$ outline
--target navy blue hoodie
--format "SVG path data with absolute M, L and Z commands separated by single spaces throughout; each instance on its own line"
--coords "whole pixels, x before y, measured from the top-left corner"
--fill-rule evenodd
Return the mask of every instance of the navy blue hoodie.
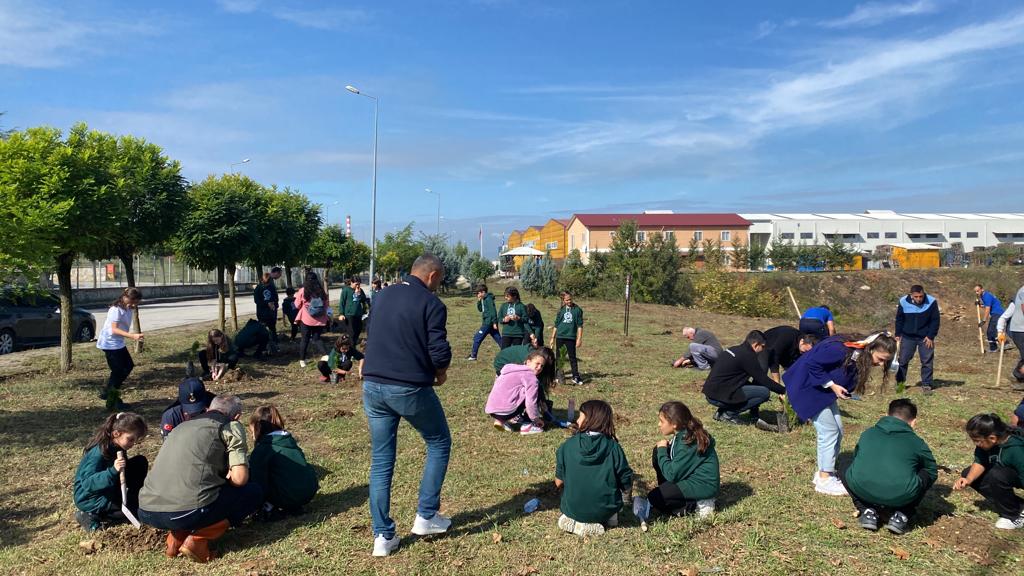
M 895 333 L 897 337 L 906 336 L 919 339 L 929 338 L 935 340 L 940 326 L 940 314 L 938 302 L 933 296 L 926 294 L 922 305 L 915 304 L 909 294 L 901 298 L 898 305 L 895 323 Z
M 374 296 L 372 317 L 373 329 L 366 342 L 365 357 L 362 371 L 364 379 L 378 383 L 411 386 L 430 386 L 434 384 L 436 371 L 449 367 L 452 356 L 450 346 L 446 338 L 447 309 L 438 297 L 417 277 L 410 275 L 401 283 L 391 285 Z

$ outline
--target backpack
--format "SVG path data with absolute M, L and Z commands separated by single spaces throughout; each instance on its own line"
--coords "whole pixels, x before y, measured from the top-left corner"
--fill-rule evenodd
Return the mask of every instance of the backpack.
M 306 302 L 306 310 L 309 315 L 315 317 L 320 316 L 324 313 L 325 309 L 323 299 L 319 297 L 315 297 Z

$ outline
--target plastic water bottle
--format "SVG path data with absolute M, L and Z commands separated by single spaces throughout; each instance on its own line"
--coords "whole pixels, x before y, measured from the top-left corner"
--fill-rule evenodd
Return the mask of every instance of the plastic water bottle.
M 537 498 L 533 498 L 525 503 L 524 508 L 523 507 L 525 513 L 528 514 L 535 512 L 539 508 L 540 504 L 540 500 Z

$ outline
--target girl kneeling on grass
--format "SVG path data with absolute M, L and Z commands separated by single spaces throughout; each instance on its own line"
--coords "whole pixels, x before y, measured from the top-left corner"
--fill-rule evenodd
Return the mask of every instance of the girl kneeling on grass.
M 615 435 L 614 418 L 611 406 L 601 400 L 588 400 L 581 405 L 576 423 L 577 432 L 557 449 L 555 487 L 563 490 L 560 507 L 562 514 L 557 522 L 560 529 L 582 536 L 602 535 L 607 527 L 617 526 L 619 513 L 624 500 L 631 500 L 633 472 Z
M 146 435 L 147 427 L 142 417 L 134 413 L 121 412 L 109 415 L 93 436 L 86 448 L 75 475 L 74 484 L 75 519 L 87 531 L 102 529 L 111 525 L 128 522 L 121 510 L 122 503 L 120 475 L 124 470 L 127 486 L 127 507 L 134 513 L 138 508 L 138 495 L 148 471 L 148 460 L 140 454 L 126 460 L 124 452 L 130 449 Z
M 851 335 L 838 335 L 827 338 L 800 357 L 783 376 L 787 396 L 801 422 L 812 421 L 817 433 L 817 469 L 811 481 L 817 492 L 834 496 L 845 496 L 848 492 L 836 475 L 836 459 L 840 449 L 843 432 L 838 399 L 849 399 L 852 393 L 863 393 L 872 366 L 882 367 L 884 388 L 888 375 L 888 370 L 896 350 L 896 340 L 887 332 L 879 332 L 864 338 Z
M 202 380 L 217 380 L 228 370 L 234 369 L 237 365 L 239 357 L 237 349 L 231 339 L 219 329 L 211 329 L 208 333 L 205 349 L 199 351 L 198 356 L 202 369 Z
M 336 339 L 329 355 L 321 357 L 321 360 L 316 364 L 320 374 L 320 381 L 335 383 L 344 379 L 353 372 L 355 366 L 356 377 L 361 379 L 361 366 L 365 356 L 353 347 L 352 337 L 346 333 L 342 333 Z
M 494 418 L 494 427 L 508 431 L 513 431 L 512 425 L 527 420 L 520 428 L 520 434 L 525 435 L 541 433 L 544 429 L 543 415 L 546 406 L 542 404 L 542 392 L 538 377 L 545 369 L 545 354 L 540 350 L 534 350 L 527 355 L 524 364 L 508 364 L 502 367 L 500 374 L 495 380 L 485 407 L 485 412 Z
M 254 447 L 249 459 L 249 471 L 251 480 L 262 488 L 265 502 L 259 517 L 265 520 L 273 520 L 289 514 L 302 513 L 302 507 L 310 502 L 320 487 L 315 469 L 308 463 L 303 452 L 294 437 L 285 428 L 285 421 L 274 405 L 258 406 L 250 418 L 249 426 L 254 442 Z
M 718 495 L 720 484 L 719 461 L 715 447 L 715 440 L 682 402 L 670 401 L 660 407 L 658 415 L 658 428 L 660 433 L 672 439 L 659 441 L 653 451 L 652 461 L 659 486 L 648 494 L 648 499 L 654 508 L 665 514 L 679 515 L 696 511 L 702 519 L 709 516 L 715 511 L 715 499 Z
M 977 414 L 966 423 L 965 430 L 976 447 L 974 454 L 974 463 L 962 472 L 962 476 L 953 485 L 954 490 L 961 490 L 969 485 L 981 494 L 993 505 L 1000 517 L 994 527 L 1001 529 L 1024 529 L 1024 500 L 1014 494 L 1014 488 L 1024 488 L 1024 440 L 1021 429 L 1008 427 L 996 414 Z

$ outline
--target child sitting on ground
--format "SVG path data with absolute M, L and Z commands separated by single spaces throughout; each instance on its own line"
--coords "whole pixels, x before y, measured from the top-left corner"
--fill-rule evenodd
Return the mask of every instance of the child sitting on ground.
M 356 377 L 361 379 L 361 366 L 364 355 L 353 347 L 352 338 L 348 333 L 343 333 L 337 337 L 329 354 L 321 358 L 317 365 L 320 375 L 320 382 L 332 381 L 332 383 L 343 380 L 352 372 L 355 366 Z M 331 378 L 332 373 L 336 376 Z
M 512 425 L 522 423 L 525 417 L 526 421 L 520 428 L 520 434 L 525 435 L 541 433 L 544 429 L 542 397 L 538 377 L 545 369 L 545 356 L 539 349 L 528 353 L 524 364 L 508 364 L 503 367 L 500 374 L 495 380 L 486 404 L 485 412 L 494 418 L 494 426 L 500 430 L 513 431 Z
M 303 452 L 292 435 L 285 428 L 285 421 L 274 405 L 259 406 L 250 418 L 249 429 L 254 441 L 254 447 L 249 460 L 249 478 L 263 489 L 265 503 L 259 517 L 265 520 L 277 519 L 284 515 L 301 513 L 302 507 L 310 502 L 320 487 L 315 469 L 308 463 Z
M 147 427 L 142 417 L 134 413 L 122 412 L 109 415 L 88 443 L 75 475 L 74 484 L 75 520 L 87 531 L 94 531 L 127 521 L 121 510 L 122 503 L 120 475 L 124 472 L 127 489 L 127 501 L 123 503 L 134 513 L 138 508 L 138 495 L 148 471 L 148 462 L 144 456 L 138 455 L 125 459 L 125 452 L 143 439 L 147 432 Z
M 961 490 L 969 485 L 991 502 L 1000 517 L 994 526 L 999 529 L 1024 529 L 1024 501 L 1014 493 L 1014 488 L 1024 488 L 1024 440 L 1019 429 L 1008 427 L 996 414 L 977 414 L 966 423 L 965 430 L 976 447 L 974 454 L 974 463 L 962 472 L 961 478 L 957 479 L 953 486 L 953 490 Z
M 715 511 L 715 502 L 720 486 L 720 468 L 714 438 L 704 429 L 700 420 L 695 418 L 687 406 L 681 402 L 671 400 L 660 407 L 658 415 L 658 428 L 660 433 L 672 439 L 659 441 L 653 451 L 652 462 L 659 485 L 647 495 L 651 506 L 664 514 L 675 515 L 697 512 L 702 519 L 709 516 Z
M 926 492 L 937 480 L 937 466 L 932 453 L 925 441 L 915 434 L 917 408 L 909 399 L 895 399 L 889 404 L 888 415 L 880 419 L 875 426 L 863 432 L 858 441 L 853 460 L 842 476 L 842 480 L 859 514 L 859 522 L 862 528 L 877 532 L 880 516 L 890 514 L 886 527 L 891 532 L 898 535 L 906 532 L 910 521 Z
M 203 371 L 202 380 L 218 380 L 226 371 L 236 367 L 238 362 L 238 353 L 231 339 L 219 329 L 212 329 L 208 332 L 206 348 L 199 351 L 198 356 Z
M 558 521 L 558 528 L 584 537 L 603 534 L 606 527 L 618 526 L 618 515 L 624 500 L 631 500 L 633 472 L 615 435 L 614 417 L 611 406 L 601 400 L 588 400 L 581 405 L 576 423 L 576 433 L 558 448 L 556 458 L 555 487 L 563 490 L 560 507 L 562 513 Z

